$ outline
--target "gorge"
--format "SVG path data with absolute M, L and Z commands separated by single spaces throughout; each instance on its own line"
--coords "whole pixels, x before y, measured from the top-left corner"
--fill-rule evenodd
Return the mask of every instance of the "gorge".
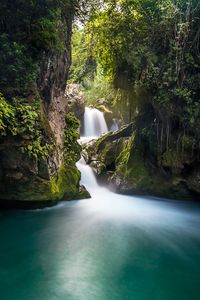
M 0 300 L 198 300 L 200 292 L 200 88 L 200 0 L 20 0 L 0 0 Z
M 122 193 L 164 196 L 173 199 L 198 200 L 200 192 L 199 153 L 199 98 L 198 23 L 196 3 L 177 3 L 173 1 L 152 3 L 147 0 L 141 1 L 141 5 L 133 0 L 129 2 L 124 1 L 103 3 L 89 0 L 84 7 L 83 1 L 58 1 L 54 3 L 50 0 L 28 2 L 2 1 L 2 23 L 0 29 L 0 155 L 0 207 L 42 207 L 54 205 L 59 201 L 85 198 L 86 192 L 80 185 L 80 174 L 75 165 L 81 154 L 81 147 L 77 144 L 79 123 L 72 113 L 81 118 L 86 102 L 86 115 L 91 109 L 98 119 L 104 111 L 109 128 L 118 129 L 119 124 L 122 128 L 120 132 L 109 134 L 84 148 L 84 153 L 87 162 L 97 166 L 99 175 L 109 175 L 109 181 L 115 190 Z M 79 86 L 85 98 L 80 107 L 76 105 L 76 96 L 69 99 L 65 88 L 72 84 Z M 89 133 L 84 133 L 93 137 L 92 126 L 88 126 Z M 105 122 L 99 132 L 107 131 Z M 150 18 L 155 26 L 149 26 Z M 162 29 L 166 34 L 163 39 Z M 192 17 L 188 19 L 189 11 Z M 181 42 L 183 38 L 184 48 Z

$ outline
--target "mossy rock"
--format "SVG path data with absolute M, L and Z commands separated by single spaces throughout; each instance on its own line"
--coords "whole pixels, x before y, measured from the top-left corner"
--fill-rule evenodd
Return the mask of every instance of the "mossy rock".
M 12 189 L 9 190 L 9 192 L 1 195 L 1 201 L 25 201 L 30 203 L 33 202 L 51 202 L 56 203 L 61 200 L 72 200 L 80 198 L 79 188 L 80 174 L 79 170 L 75 167 L 62 165 L 58 173 L 52 177 L 48 180 L 40 178 L 36 176 L 32 177 L 31 179 L 26 182 L 19 184 L 12 185 Z
M 60 169 L 58 176 L 54 177 L 51 181 L 51 190 L 50 192 L 52 196 L 53 197 L 58 200 L 71 200 L 76 198 L 79 193 L 79 187 L 80 175 L 81 177 L 80 172 L 76 167 L 68 166 L 63 165 Z
M 182 169 L 184 167 L 183 165 L 183 161 L 182 161 L 180 153 L 173 149 L 168 149 L 170 150 L 165 151 L 162 156 L 161 161 L 162 162 L 160 162 L 162 166 L 167 167 Z
M 190 175 L 187 182 L 189 188 L 195 192 L 195 193 L 200 194 L 200 170 L 198 169 L 194 169 L 192 173 Z
M 137 194 L 157 196 L 166 198 L 177 199 L 196 199 L 200 193 L 199 186 L 199 172 L 191 172 L 194 168 L 195 157 L 192 152 L 177 153 L 177 149 L 172 144 L 170 148 L 161 153 L 156 149 L 156 141 L 154 135 L 152 141 L 152 135 L 143 137 L 141 130 L 135 129 L 134 122 L 125 127 L 115 133 L 109 133 L 102 136 L 97 140 L 84 147 L 84 151 L 88 153 L 88 162 L 95 170 L 100 179 L 108 179 L 114 191 L 127 194 Z
M 124 164 L 118 166 L 117 170 L 113 176 L 112 181 L 117 185 L 117 191 L 121 193 L 136 194 L 150 195 L 157 196 L 174 199 L 192 199 L 192 194 L 188 187 L 184 179 L 177 177 L 175 181 L 175 177 L 167 178 L 161 173 L 160 169 L 155 166 L 149 164 L 149 161 L 146 161 L 141 151 L 137 147 L 131 152 L 131 156 L 129 151 L 125 157 L 128 160 L 124 160 Z
M 79 193 L 76 198 L 78 200 L 84 199 L 88 199 L 92 197 L 91 196 L 90 193 L 86 190 L 85 186 L 81 185 L 79 189 Z
M 147 191 L 152 189 L 152 185 L 158 184 L 158 177 L 151 177 L 149 170 L 143 157 L 142 156 L 142 152 L 136 147 L 135 142 L 135 134 L 133 134 L 130 139 L 123 144 L 123 148 L 116 160 L 116 173 L 112 176 L 112 180 L 117 186 L 117 190 L 121 192 L 137 192 Z

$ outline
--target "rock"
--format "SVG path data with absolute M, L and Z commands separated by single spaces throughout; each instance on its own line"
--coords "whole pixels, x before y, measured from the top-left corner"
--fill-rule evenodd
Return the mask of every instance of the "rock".
M 23 175 L 21 172 L 9 171 L 4 175 L 11 180 L 18 181 L 22 179 Z
M 188 178 L 188 187 L 197 194 L 200 194 L 200 172 L 199 167 L 198 169 L 194 169 Z
M 188 151 L 183 155 L 178 154 L 176 149 L 171 149 L 161 153 L 157 152 L 157 148 L 151 144 L 157 142 L 152 139 L 144 141 L 143 136 L 134 123 L 132 123 L 113 133 L 109 132 L 98 139 L 83 146 L 83 152 L 87 162 L 95 171 L 98 176 L 106 176 L 111 187 L 115 191 L 119 193 L 130 194 L 141 194 L 165 197 L 176 199 L 191 199 L 200 195 L 200 178 L 199 167 L 191 172 L 192 168 L 188 166 L 193 166 L 195 157 Z
M 86 163 L 90 164 L 91 162 L 96 160 L 97 149 L 96 145 L 96 141 L 94 140 L 91 141 L 87 143 L 83 144 L 82 145 L 82 155 L 84 158 L 86 162 Z
M 85 108 L 85 103 L 86 101 L 82 92 L 81 93 L 81 88 L 79 84 L 69 84 L 66 89 L 65 94 L 66 99 L 68 103 L 69 109 L 70 112 L 74 112 L 75 116 L 80 120 L 81 120 L 84 114 Z
M 87 190 L 86 190 L 85 186 L 81 185 L 79 189 L 79 194 L 77 198 L 78 199 L 87 199 L 91 198 L 91 196 Z
M 41 178 L 45 179 L 50 180 L 50 175 L 48 165 L 46 161 L 44 160 L 40 160 L 38 163 L 38 176 Z
M 30 51 L 30 59 L 35 59 L 38 66 L 37 82 L 34 83 L 34 88 L 27 93 L 27 100 L 32 104 L 33 99 L 37 99 L 39 106 L 39 119 L 36 124 L 41 132 L 41 138 L 43 145 L 47 144 L 51 144 L 52 148 L 47 158 L 34 157 L 21 149 L 30 144 L 35 142 L 34 138 L 26 134 L 19 136 L 8 135 L 0 140 L 0 204 L 9 201 L 9 203 L 23 202 L 34 203 L 34 207 L 41 206 L 41 202 L 46 202 L 46 205 L 53 204 L 62 199 L 68 200 L 75 199 L 79 194 L 80 173 L 75 165 L 75 160 L 66 165 L 64 157 L 64 140 L 65 130 L 67 126 L 66 121 L 66 114 L 69 110 L 68 104 L 68 100 L 65 94 L 66 86 L 71 59 L 71 49 L 72 17 L 68 18 L 63 18 L 58 22 L 62 22 L 62 31 L 66 33 L 60 38 L 63 38 L 63 48 L 58 52 L 51 51 L 43 52 L 40 57 L 31 57 L 32 53 Z M 17 90 L 17 95 L 12 95 L 13 98 L 24 94 Z M 81 110 L 80 114 L 82 114 L 83 106 L 81 106 Z M 79 96 L 79 91 L 75 98 Z
M 106 165 L 100 161 L 96 160 L 95 160 L 91 162 L 90 165 L 93 169 L 97 175 L 99 175 L 106 171 Z

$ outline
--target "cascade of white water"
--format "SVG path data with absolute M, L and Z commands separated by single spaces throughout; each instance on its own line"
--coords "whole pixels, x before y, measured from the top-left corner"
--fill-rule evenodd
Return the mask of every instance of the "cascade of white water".
M 80 143 L 84 142 L 89 141 L 94 138 L 98 138 L 101 134 L 108 132 L 108 128 L 104 117 L 104 114 L 98 110 L 94 108 L 90 108 L 86 107 L 85 110 L 83 128 L 84 126 L 84 133 L 82 137 L 81 135 Z M 87 188 L 90 193 L 97 188 L 99 188 L 96 178 L 92 169 L 90 166 L 86 165 L 84 158 L 82 157 L 77 164 L 77 166 L 81 173 L 81 184 L 82 184 Z
M 102 134 L 108 132 L 107 124 L 106 123 L 103 113 L 98 110 L 94 108 L 92 108 L 86 107 L 85 110 L 84 118 L 84 122 L 83 126 L 84 130 L 83 137 L 87 137 L 87 138 L 91 137 L 96 138 L 100 136 Z
M 80 183 L 86 187 L 89 192 L 91 192 L 91 190 L 93 190 L 99 187 L 98 183 L 97 182 L 96 178 L 92 169 L 89 165 L 87 165 L 83 157 L 82 157 L 77 164 L 77 166 L 79 170 L 81 173 L 81 181 Z

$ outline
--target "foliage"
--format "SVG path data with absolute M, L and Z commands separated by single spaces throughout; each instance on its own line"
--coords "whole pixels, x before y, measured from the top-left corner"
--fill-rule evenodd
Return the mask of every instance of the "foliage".
M 36 66 L 31 57 L 27 53 L 25 46 L 16 42 L 9 41 L 9 36 L 3 33 L 0 37 L 0 64 L 1 68 L 0 73 L 0 82 L 1 90 L 4 90 L 7 94 L 14 93 L 22 91 L 27 91 L 30 86 L 34 84 L 36 79 Z
M 7 133 L 7 131 L 11 131 L 13 135 L 14 135 L 16 131 L 15 130 L 16 123 L 15 120 L 15 114 L 14 107 L 8 103 L 2 95 L 1 93 L 0 95 L 0 135 L 1 137 L 6 135 Z
M 93 82 L 87 85 L 86 94 L 95 101 L 99 95 L 98 91 L 103 90 L 107 82 L 112 83 L 117 92 L 111 101 L 113 105 L 118 107 L 124 115 L 125 111 L 130 111 L 128 122 L 138 114 L 145 117 L 150 116 L 149 125 L 158 124 L 153 127 L 158 138 L 158 144 L 164 147 L 168 147 L 171 140 L 171 136 L 175 134 L 177 138 L 177 143 L 183 141 L 182 137 L 186 135 L 196 139 L 198 145 L 200 130 L 199 126 L 200 108 L 200 64 L 199 60 L 200 52 L 200 38 L 199 23 L 200 7 L 197 0 L 191 1 L 157 0 L 159 1 L 143 0 L 106 0 L 101 2 L 101 8 L 93 11 L 93 15 L 82 30 L 82 40 L 87 41 L 84 45 L 84 57 L 87 57 L 86 52 L 96 62 L 97 68 L 102 69 L 102 79 L 100 84 L 96 84 L 99 76 L 96 72 Z M 82 81 L 87 80 L 87 75 Z M 82 64 L 80 59 L 80 69 Z
M 40 117 L 40 108 L 39 103 L 36 99 L 31 105 L 27 103 L 25 99 L 14 99 L 12 104 L 8 103 L 2 95 L 0 95 L 0 138 L 7 135 L 16 136 L 27 139 L 27 142 L 25 145 L 21 146 L 21 150 L 36 158 L 47 158 L 49 154 L 53 147 L 53 143 L 45 143 L 43 138 L 41 122 Z
M 94 79 L 96 71 L 96 61 L 93 59 L 92 54 L 89 49 L 90 49 L 88 42 L 89 42 L 86 35 L 84 34 L 84 30 L 80 29 L 76 26 L 74 24 L 74 32 L 72 38 L 72 65 L 70 70 L 71 74 L 71 82 L 82 83 L 83 86 L 87 88 L 87 86 L 88 82 L 92 82 Z
M 99 103 L 103 102 L 103 104 L 107 104 L 108 106 L 112 106 L 112 104 L 116 98 L 117 91 L 113 89 L 113 87 L 111 83 L 104 76 L 102 70 L 100 66 L 97 67 L 96 75 L 93 80 L 86 78 L 84 78 L 84 83 L 83 88 L 84 94 L 87 100 L 87 103 L 94 106 Z
M 80 8 L 80 4 L 78 0 L 46 0 L 42 1 L 38 0 L 29 1 L 21 0 L 2 0 L 0 5 L 0 89 L 6 98 L 0 97 L 0 138 L 6 135 L 15 135 L 25 140 L 22 150 L 27 152 L 34 157 L 47 157 L 53 147 L 53 143 L 50 137 L 46 138 L 41 122 L 43 122 L 41 114 L 42 110 L 39 106 L 39 101 L 25 100 L 25 98 L 30 98 L 36 95 L 37 88 L 36 86 L 41 76 L 41 62 L 44 57 L 51 57 L 60 55 L 63 51 L 67 40 L 70 44 L 71 28 L 71 24 L 74 18 L 75 12 L 77 15 Z
M 77 139 L 79 138 L 79 134 L 78 129 L 80 125 L 79 121 L 77 119 L 73 113 L 68 113 L 66 117 L 66 124 L 67 124 L 64 135 L 64 155 L 65 163 L 68 164 L 74 164 L 80 158 L 81 146 L 78 144 Z
M 34 90 L 40 71 L 40 62 L 45 54 L 57 55 L 63 52 L 66 40 L 69 40 L 71 32 L 71 24 L 76 10 L 78 10 L 78 0 L 56 0 L 58 1 L 46 0 L 42 1 L 38 0 L 29 1 L 21 0 L 2 0 L 0 4 L 0 85 L 0 89 L 6 97 L 12 98 L 15 95 L 26 96 L 30 90 Z

